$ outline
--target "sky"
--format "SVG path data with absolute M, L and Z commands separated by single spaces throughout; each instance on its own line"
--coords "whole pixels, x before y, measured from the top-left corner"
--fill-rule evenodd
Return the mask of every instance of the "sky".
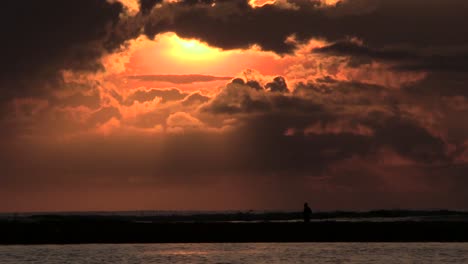
M 75 0 L 21 0 L 2 2 L 0 56 L 0 212 L 151 210 L 300 210 L 306 200 L 316 210 L 427 209 L 468 209 L 468 15 L 468 0 Z

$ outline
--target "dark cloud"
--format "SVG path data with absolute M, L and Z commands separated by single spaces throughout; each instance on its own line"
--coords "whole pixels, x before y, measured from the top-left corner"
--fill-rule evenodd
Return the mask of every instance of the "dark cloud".
M 156 97 L 161 98 L 161 102 L 163 103 L 172 101 L 176 101 L 184 99 L 188 94 L 184 93 L 177 89 L 149 89 L 147 90 L 139 90 L 135 91 L 126 98 L 123 103 L 125 105 L 132 105 L 136 101 L 140 102 L 140 103 L 154 100 Z
M 417 56 L 410 52 L 422 48 L 429 49 L 417 63 L 402 65 L 403 70 L 425 70 L 466 71 L 465 61 L 466 53 L 447 56 L 438 53 L 437 49 L 449 49 L 453 47 L 464 47 L 468 45 L 467 33 L 460 25 L 466 24 L 467 2 L 460 0 L 402 1 L 379 0 L 375 1 L 355 0 L 345 1 L 334 7 L 323 7 L 316 1 L 290 1 L 299 8 L 288 9 L 278 5 L 266 5 L 260 8 L 252 8 L 246 0 L 218 1 L 213 5 L 213 1 L 183 1 L 163 4 L 158 8 L 152 8 L 162 1 L 140 0 L 142 12 L 134 17 L 122 17 L 123 7 L 120 3 L 98 0 L 84 0 L 70 4 L 55 0 L 40 1 L 19 1 L 4 3 L 4 9 L 9 11 L 0 19 L 4 40 L 0 47 L 4 55 L 0 70 L 2 98 L 7 98 L 41 94 L 47 90 L 61 85 L 50 81 L 60 82 L 60 70 L 93 71 L 101 69 L 99 59 L 103 54 L 117 50 L 125 41 L 136 37 L 143 26 L 146 35 L 153 37 L 161 32 L 173 31 L 183 37 L 193 37 L 201 39 L 212 45 L 226 49 L 245 48 L 258 43 L 263 49 L 283 53 L 293 52 L 295 45 L 284 40 L 293 34 L 299 42 L 313 38 L 323 38 L 335 42 L 351 37 L 360 38 L 370 49 L 366 51 L 354 48 L 350 51 L 361 57 L 367 51 L 369 56 L 384 59 L 395 57 L 406 59 Z M 168 78 L 172 82 L 179 82 L 179 78 Z M 387 51 L 390 47 L 397 51 Z
M 385 88 L 377 86 L 357 83 L 331 82 L 317 86 L 313 84 L 300 86 L 295 90 L 293 95 L 272 93 L 267 90 L 258 91 L 238 81 L 234 80 L 209 103 L 203 109 L 214 114 L 231 115 L 236 115 L 248 113 L 257 113 L 251 119 L 247 117 L 246 123 L 251 125 L 245 129 L 251 133 L 258 134 L 255 143 L 271 139 L 271 142 L 265 142 L 257 151 L 261 151 L 267 146 L 272 147 L 283 141 L 287 142 L 294 141 L 284 135 L 289 128 L 298 132 L 289 136 L 299 137 L 300 154 L 308 148 L 307 144 L 316 151 L 313 155 L 317 155 L 316 159 L 320 159 L 321 155 L 329 149 L 334 151 L 340 158 L 348 158 L 354 155 L 367 155 L 385 147 L 393 149 L 397 154 L 417 162 L 427 163 L 440 162 L 447 163 L 451 160 L 446 151 L 447 145 L 443 140 L 419 124 L 418 119 L 409 113 L 401 113 L 399 107 L 401 98 L 386 95 Z M 307 128 L 316 124 L 326 124 L 335 122 L 345 122 L 349 124 L 360 124 L 373 132 L 369 133 L 351 135 L 344 127 L 337 127 L 333 133 L 327 131 L 312 135 L 306 135 Z M 272 150 L 266 150 L 257 157 L 267 156 Z M 364 107 L 365 111 L 361 113 L 355 113 L 357 107 Z M 290 147 L 282 146 L 284 150 L 296 148 L 291 145 Z M 327 164 L 323 159 L 317 164 Z M 262 123 L 265 127 L 259 127 Z
M 105 107 L 91 114 L 87 121 L 87 125 L 92 128 L 105 123 L 111 119 L 113 118 L 120 119 L 121 115 L 119 109 L 118 109 L 114 107 Z
M 421 57 L 409 51 L 399 50 L 380 50 L 372 49 L 361 44 L 350 41 L 340 41 L 324 47 L 314 49 L 313 52 L 319 53 L 323 53 L 333 55 L 343 56 L 362 57 L 369 57 L 372 59 L 376 59 L 393 61 L 417 60 Z
M 350 36 L 359 38 L 372 47 L 376 48 L 404 46 L 409 46 L 415 48 L 464 46 L 468 44 L 467 32 L 459 26 L 467 23 L 465 14 L 468 9 L 468 4 L 462 0 L 432 0 L 428 1 L 418 0 L 413 1 L 395 0 L 362 1 L 356 0 L 345 1 L 336 7 L 325 8 L 319 5 L 317 1 L 289 1 L 299 9 L 285 9 L 278 5 L 266 5 L 261 8 L 253 8 L 244 1 L 217 1 L 215 6 L 211 6 L 210 0 L 206 4 L 196 1 L 184 1 L 180 3 L 168 5 L 164 8 L 154 9 L 145 27 L 145 33 L 151 37 L 161 32 L 172 31 L 176 32 L 183 37 L 191 37 L 200 38 L 212 45 L 227 49 L 238 48 L 245 48 L 253 44 L 259 44 L 264 50 L 271 50 L 281 53 L 291 52 L 295 46 L 290 43 L 285 43 L 286 38 L 294 34 L 298 40 L 307 40 L 311 38 L 324 38 L 330 41 L 338 41 Z M 367 9 L 361 6 L 372 6 Z
M 195 105 L 200 105 L 210 100 L 210 97 L 205 96 L 197 92 L 195 93 L 193 93 L 186 97 L 182 102 L 182 104 L 186 106 Z
M 385 118 L 380 113 L 372 113 L 366 123 L 374 129 L 375 144 L 381 147 L 388 146 L 398 153 L 400 155 L 415 161 L 430 164 L 437 162 L 441 162 L 446 163 L 450 162 L 450 157 L 447 156 L 445 142 L 440 138 L 430 133 L 426 128 L 422 127 L 414 120 L 403 118 L 398 115 Z
M 468 75 L 464 73 L 436 72 L 437 73 L 431 73 L 423 80 L 419 82 L 406 85 L 404 89 L 413 95 L 417 96 L 428 97 L 444 97 L 461 96 L 468 97 L 468 89 L 467 85 L 468 79 Z
M 394 63 L 393 68 L 402 71 L 422 71 L 445 72 L 467 72 L 468 68 L 466 62 L 468 58 L 468 51 L 455 52 L 451 51 L 447 54 L 423 54 L 415 50 L 391 49 L 373 49 L 364 45 L 349 41 L 340 41 L 325 47 L 313 49 L 313 52 L 337 56 L 349 56 L 351 59 L 349 66 L 356 67 L 360 64 L 368 64 L 373 61 L 380 61 Z
M 80 92 L 76 92 L 71 95 L 60 98 L 56 97 L 52 97 L 48 100 L 51 105 L 63 107 L 76 107 L 83 106 L 87 107 L 91 109 L 98 109 L 101 105 L 101 98 L 99 90 L 95 90 L 87 94 Z
M 284 95 L 280 94 L 289 92 L 284 77 L 275 77 L 273 81 L 268 83 L 263 88 L 258 82 L 250 80 L 246 82 L 240 78 L 236 78 L 230 83 L 207 105 L 202 108 L 203 111 L 219 114 L 254 113 L 262 113 L 274 111 L 300 111 L 313 112 L 321 109 L 321 107 L 307 101 L 302 98 Z
M 331 82 L 330 93 L 321 93 L 314 90 L 307 97 L 302 93 L 278 93 L 253 89 L 247 85 L 234 82 L 227 85 L 219 95 L 207 103 L 210 108 L 216 101 L 231 105 L 239 103 L 236 98 L 254 98 L 269 107 L 253 108 L 248 105 L 238 105 L 239 112 L 213 112 L 214 116 L 225 115 L 238 120 L 234 127 L 222 133 L 200 129 L 187 130 L 183 133 L 147 134 L 117 132 L 106 135 L 84 135 L 64 142 L 44 145 L 36 142 L 32 145 L 42 151 L 26 152 L 26 148 L 14 148 L 8 157 L 2 158 L 4 172 L 1 185 L 13 188 L 24 184 L 49 191 L 56 186 L 63 188 L 75 188 L 81 185 L 97 186 L 106 190 L 125 188 L 153 188 L 172 189 L 190 185 L 190 190 L 201 188 L 216 188 L 216 183 L 226 183 L 236 192 L 248 192 L 249 188 L 255 188 L 264 198 L 259 198 L 259 209 L 276 200 L 272 197 L 279 195 L 287 200 L 278 203 L 288 207 L 309 197 L 303 193 L 312 192 L 323 208 L 334 208 L 341 206 L 338 197 L 341 193 L 352 200 L 346 203 L 347 208 L 360 208 L 394 206 L 405 206 L 401 202 L 411 196 L 409 192 L 420 191 L 432 194 L 444 190 L 437 203 L 442 207 L 450 206 L 455 199 L 464 196 L 462 191 L 450 181 L 465 182 L 461 175 L 467 170 L 462 166 L 456 169 L 447 167 L 451 160 L 446 151 L 446 143 L 423 126 L 410 114 L 391 106 L 392 111 L 352 112 L 339 102 L 334 105 L 332 99 L 343 93 L 347 95 L 362 88 L 362 93 L 369 95 L 378 95 L 376 87 L 368 87 L 364 84 Z M 352 133 L 340 127 L 336 130 L 323 130 L 318 133 L 306 133 L 307 129 L 318 124 L 327 127 L 341 122 L 366 126 L 373 132 L 364 134 Z M 105 123 L 113 118 L 121 119 L 118 109 L 104 108 L 92 114 L 88 121 L 89 127 Z M 422 195 L 416 200 L 411 200 L 411 204 L 417 207 L 434 205 L 427 202 L 429 195 Z M 392 104 L 391 100 L 368 101 L 366 106 L 371 108 L 372 104 Z M 377 194 L 378 202 L 368 204 L 365 200 Z M 348 107 L 356 107 L 353 96 L 343 96 L 349 99 Z M 242 93 L 237 97 L 224 95 L 236 92 Z M 11 159 L 21 162 L 22 170 L 17 165 Z M 195 93 L 185 98 L 196 97 L 201 96 Z M 201 123 L 205 122 L 204 116 L 199 116 Z M 296 132 L 290 134 L 286 133 L 290 128 Z M 218 195 L 220 199 L 226 198 L 223 193 Z M 65 180 L 72 186 L 66 187 Z M 336 196 L 331 200 L 323 198 Z M 437 174 L 430 169 L 436 168 Z
M 58 0 L 46 0 L 44 1 L 10 1 L 2 6 L 3 10 L 7 10 L 0 19 L 0 24 L 3 40 L 0 44 L 0 49 L 2 53 L 2 62 L 0 66 L 0 85 L 2 89 L 0 98 L 5 100 L 13 97 L 39 95 L 51 87 L 59 86 L 60 80 L 60 70 L 95 71 L 101 68 L 99 60 L 104 53 L 114 51 L 120 47 L 122 43 L 132 35 L 122 24 L 120 15 L 124 9 L 120 3 L 111 4 L 109 1 L 93 0 L 66 2 Z
M 419 81 L 410 83 L 403 85 L 403 89 L 411 94 L 426 97 L 442 96 L 446 97 L 455 96 L 468 96 L 468 90 L 466 84 L 468 80 L 467 75 L 468 70 L 466 62 L 468 58 L 468 54 L 465 49 L 447 49 L 436 53 L 425 50 L 407 49 L 374 49 L 361 44 L 349 41 L 342 41 L 320 48 L 314 49 L 313 52 L 333 56 L 342 56 L 349 57 L 348 67 L 357 67 L 374 62 L 379 62 L 388 64 L 391 69 L 399 71 L 414 71 L 427 73 L 426 77 Z
M 286 82 L 285 78 L 280 76 L 279 77 L 275 77 L 272 82 L 266 84 L 265 88 L 272 92 L 279 92 L 283 93 L 285 92 L 289 92 Z
M 438 203 L 442 207 L 452 206 L 455 198 L 463 197 L 461 190 L 448 182 L 455 181 L 461 184 L 465 179 L 459 176 L 466 171 L 463 166 L 456 170 L 448 169 L 453 163 L 454 156 L 464 153 L 464 148 L 453 154 L 448 153 L 449 144 L 428 128 L 422 125 L 418 117 L 402 109 L 407 103 L 394 92 L 389 97 L 387 88 L 355 82 L 342 82 L 328 77 L 315 83 L 302 84 L 291 93 L 280 93 L 248 86 L 246 81 L 234 80 L 212 99 L 197 93 L 186 95 L 176 90 L 153 90 L 135 92 L 134 101 L 149 100 L 161 96 L 173 96 L 174 102 L 186 107 L 201 106 L 203 110 L 196 119 L 184 114 L 187 120 L 197 124 L 190 129 L 170 132 L 167 120 L 174 112 L 181 113 L 183 108 L 165 109 L 164 103 L 147 113 L 139 115 L 137 120 L 125 120 L 117 107 L 104 107 L 90 113 L 81 126 L 75 126 L 78 135 L 69 140 L 47 142 L 25 141 L 13 147 L 6 142 L 1 146 L 11 154 L 0 159 L 4 173 L 0 179 L 2 187 L 12 191 L 30 187 L 52 195 L 54 189 L 69 190 L 91 186 L 120 193 L 129 189 L 156 188 L 168 189 L 179 188 L 219 188 L 216 184 L 227 184 L 235 191 L 254 189 L 265 197 L 256 199 L 260 209 L 275 200 L 278 195 L 287 200 L 277 202 L 288 208 L 299 200 L 310 199 L 302 192 L 312 192 L 320 197 L 323 209 L 344 206 L 337 200 L 322 200 L 327 194 L 342 194 L 355 200 L 348 201 L 347 208 L 359 208 L 395 206 L 411 196 L 407 193 L 430 184 L 436 184 L 446 192 Z M 91 132 L 113 119 L 131 127 L 102 135 Z M 230 129 L 219 133 L 224 121 L 218 123 L 208 120 L 220 116 L 225 120 L 236 120 Z M 411 200 L 411 204 L 417 207 L 427 206 L 426 195 L 422 195 L 416 200 Z M 138 128 L 153 128 L 157 125 L 161 126 L 156 134 L 138 133 Z M 368 203 L 364 200 L 377 194 L 378 202 Z M 440 180 L 441 175 L 430 171 L 434 165 L 446 180 Z M 353 132 L 363 126 L 371 132 Z M 50 118 L 36 121 L 51 124 Z M 210 123 L 212 127 L 204 128 L 202 123 Z M 432 193 L 435 189 L 431 186 L 425 193 Z M 341 190 L 359 190 L 358 194 Z M 401 169 L 401 159 L 407 167 Z M 247 200 L 241 206 L 251 206 Z M 323 128 L 313 130 L 317 125 Z M 416 185 L 408 185 L 407 180 Z M 66 104 L 55 104 L 61 107 Z
M 371 138 L 363 136 L 348 134 L 338 134 L 306 135 L 286 136 L 285 133 L 288 128 L 303 129 L 310 125 L 331 118 L 325 113 L 305 112 L 301 113 L 276 113 L 261 115 L 245 121 L 245 125 L 241 127 L 239 133 L 241 138 L 237 138 L 238 144 L 251 147 L 237 149 L 239 161 L 247 172 L 252 172 L 256 174 L 270 174 L 281 173 L 290 178 L 309 176 L 319 176 L 329 166 L 334 162 L 356 155 L 368 153 L 371 149 Z
M 144 14 L 145 14 L 151 11 L 152 8 L 157 4 L 162 2 L 162 0 L 139 0 L 141 12 Z
M 467 207 L 465 192 L 461 186 L 466 186 L 468 127 L 462 119 L 468 114 L 466 64 L 468 41 L 467 20 L 468 2 L 463 0 L 347 0 L 328 8 L 317 1 L 295 0 L 288 6 L 278 4 L 252 8 L 247 0 L 185 1 L 170 3 L 154 0 L 140 0 L 141 13 L 131 16 L 125 13 L 122 4 L 101 0 L 64 1 L 46 0 L 42 1 L 7 1 L 3 5 L 5 11 L 0 20 L 2 31 L 0 75 L 1 100 L 0 133 L 0 200 L 9 201 L 9 205 L 0 204 L 0 210 L 31 203 L 38 196 L 44 205 L 69 196 L 106 198 L 113 191 L 111 204 L 129 201 L 137 194 L 145 193 L 126 210 L 144 202 L 148 208 L 155 208 L 148 197 L 156 197 L 156 203 L 172 196 L 181 205 L 180 195 L 197 197 L 204 191 L 219 198 L 221 204 L 230 198 L 237 201 L 240 208 L 264 208 L 272 204 L 290 208 L 313 197 L 326 209 L 334 209 L 345 204 L 349 208 L 390 207 Z M 339 73 L 308 77 L 302 83 L 280 76 L 267 80 L 262 76 L 257 79 L 235 78 L 219 91 L 189 93 L 178 89 L 152 89 L 115 87 L 103 80 L 88 80 L 81 75 L 102 70 L 101 56 L 125 48 L 125 41 L 133 39 L 142 33 L 150 37 L 173 30 L 180 36 L 200 39 L 223 49 L 248 48 L 256 44 L 282 55 L 293 54 L 298 45 L 317 37 L 332 44 L 308 52 L 322 55 L 327 59 L 346 56 L 349 70 L 377 61 L 398 72 L 424 73 L 426 77 L 396 88 L 363 81 L 361 72 L 344 82 Z M 204 75 L 145 75 L 128 77 L 139 80 L 182 84 L 227 80 L 232 78 Z M 84 78 L 71 82 L 61 75 L 64 70 Z M 152 101 L 160 97 L 158 103 L 136 104 Z M 32 205 L 20 208 L 46 208 Z M 296 41 L 284 41 L 292 35 Z M 389 78 L 381 72 L 381 79 Z

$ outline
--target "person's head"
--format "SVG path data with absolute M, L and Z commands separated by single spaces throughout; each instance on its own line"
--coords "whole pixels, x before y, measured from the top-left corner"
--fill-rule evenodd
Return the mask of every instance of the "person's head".
M 308 203 L 306 203 L 308 202 L 304 203 L 304 207 L 308 207 Z

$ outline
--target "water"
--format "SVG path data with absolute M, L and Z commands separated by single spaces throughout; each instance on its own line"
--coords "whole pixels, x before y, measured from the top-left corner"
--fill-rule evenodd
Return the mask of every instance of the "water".
M 134 244 L 118 245 L 108 244 L 20 246 L 0 246 L 0 263 L 4 264 L 33 263 L 70 263 L 74 264 L 95 263 L 123 263 L 127 264 L 138 263 L 144 264 L 151 263 L 172 263 L 179 264 L 194 263 L 217 263 L 221 264 L 236 263 L 274 264 L 279 263 L 418 263 L 468 263 L 468 243 L 453 244 L 445 243 L 302 243 L 298 244 L 290 243 L 260 243 L 226 244 L 216 243 L 218 244 Z

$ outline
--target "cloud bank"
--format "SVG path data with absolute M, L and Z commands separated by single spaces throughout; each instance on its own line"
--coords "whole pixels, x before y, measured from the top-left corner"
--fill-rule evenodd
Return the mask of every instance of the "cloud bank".
M 84 0 L 71 3 L 55 0 L 13 1 L 3 4 L 7 11 L 0 21 L 5 36 L 0 45 L 3 56 L 0 68 L 0 211 L 64 210 L 189 209 L 294 209 L 307 200 L 320 209 L 421 208 L 467 208 L 466 187 L 468 166 L 468 125 L 463 119 L 468 113 L 467 70 L 465 63 L 468 52 L 468 32 L 461 26 L 467 23 L 468 4 L 461 0 L 377 0 L 317 1 L 303 0 L 254 2 L 244 0 L 228 1 L 159 1 L 155 0 L 127 1 Z M 244 50 L 249 49 L 274 52 L 276 60 L 286 65 L 282 74 L 271 76 L 261 74 L 262 68 L 247 70 L 232 77 L 220 77 L 208 74 L 125 74 L 125 66 L 138 37 L 154 38 L 167 32 L 174 32 L 181 37 L 198 39 L 222 50 Z M 116 71 L 106 63 L 107 56 L 115 56 L 123 70 Z M 211 82 L 225 83 L 214 88 L 207 84 Z M 188 84 L 202 88 L 184 89 Z M 130 86 L 137 80 L 141 85 Z

